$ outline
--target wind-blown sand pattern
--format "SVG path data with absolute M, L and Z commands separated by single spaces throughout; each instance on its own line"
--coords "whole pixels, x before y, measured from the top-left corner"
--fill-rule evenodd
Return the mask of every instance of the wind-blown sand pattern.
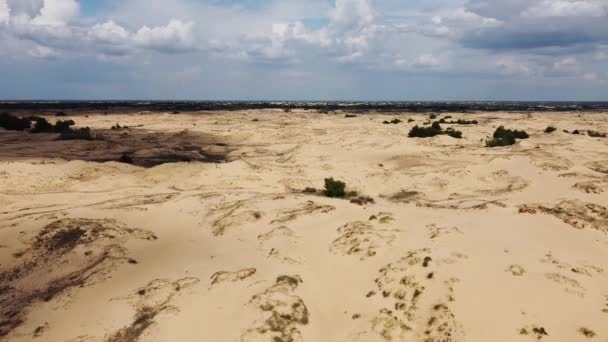
M 476 118 L 478 125 L 450 125 L 463 132 L 463 140 L 444 136 L 425 139 L 408 139 L 408 130 L 428 120 L 428 113 L 359 113 L 346 119 L 344 111 L 326 114 L 298 109 L 288 113 L 278 110 L 244 110 L 175 114 L 162 113 L 116 114 L 74 113 L 68 118 L 104 137 L 94 141 L 57 141 L 55 135 L 0 131 L 0 341 L 76 341 L 353 342 L 418 341 L 423 342 L 608 341 L 608 139 L 564 133 L 575 129 L 608 132 L 608 113 L 449 113 L 454 120 Z M 528 131 L 530 138 L 508 147 L 489 148 L 483 143 L 499 125 Z M 328 198 L 322 194 L 325 177 L 345 181 L 351 199 Z M 134 165 L 116 162 L 125 153 L 133 157 Z M 403 123 L 392 125 L 381 124 L 396 117 Z M 109 130 L 116 122 L 130 129 Z M 543 133 L 548 125 L 559 128 L 551 134 Z

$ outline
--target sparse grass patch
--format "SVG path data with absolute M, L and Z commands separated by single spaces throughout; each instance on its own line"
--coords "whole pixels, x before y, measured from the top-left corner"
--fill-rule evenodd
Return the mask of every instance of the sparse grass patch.
M 593 331 L 587 328 L 583 327 L 582 326 L 579 330 L 579 332 L 583 335 L 588 338 L 592 338 L 596 336 L 596 333 Z

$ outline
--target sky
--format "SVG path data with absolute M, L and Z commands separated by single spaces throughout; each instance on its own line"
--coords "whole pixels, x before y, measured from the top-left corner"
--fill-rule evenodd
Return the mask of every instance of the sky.
M 0 99 L 181 100 L 343 100 L 414 101 L 437 100 L 555 100 L 608 101 L 608 0 L 114 0 L 0 0 Z

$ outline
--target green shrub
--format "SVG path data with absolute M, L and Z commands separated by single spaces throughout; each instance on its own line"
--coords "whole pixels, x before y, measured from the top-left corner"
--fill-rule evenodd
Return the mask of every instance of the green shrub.
M 547 133 L 551 133 L 557 130 L 555 129 L 557 128 L 550 126 L 548 126 L 545 130 L 544 132 Z
M 408 137 L 413 138 L 422 138 L 433 137 L 438 135 L 441 134 L 441 129 L 437 129 L 431 126 L 432 127 L 421 127 L 417 125 L 410 130 Z
M 93 140 L 93 137 L 91 136 L 91 132 L 89 127 L 83 127 L 85 128 L 80 128 L 75 130 L 71 129 L 69 129 L 62 131 L 60 136 L 60 140 Z
M 461 131 L 457 131 L 451 128 L 449 128 L 445 130 L 445 134 L 446 134 L 451 137 L 458 139 L 461 139 L 462 137 L 462 133 Z
M 345 183 L 340 181 L 335 180 L 332 178 L 326 178 L 325 181 L 325 195 L 329 197 L 343 197 L 346 195 L 345 190 Z
M 512 145 L 516 143 L 516 139 L 526 139 L 530 136 L 524 131 L 505 129 L 504 126 L 499 126 L 496 130 L 493 135 L 493 139 L 487 141 L 486 144 L 487 147 L 495 147 L 508 146 Z
M 461 139 L 462 137 L 462 132 L 449 128 L 446 130 L 442 130 L 440 123 L 440 120 L 432 123 L 431 127 L 425 127 L 415 126 L 409 131 L 408 137 L 413 138 L 424 138 L 433 137 L 439 135 L 447 135 L 454 138 Z
M 23 131 L 31 127 L 31 121 L 27 118 L 22 118 L 13 116 L 7 113 L 0 113 L 0 127 L 6 129 L 6 130 Z

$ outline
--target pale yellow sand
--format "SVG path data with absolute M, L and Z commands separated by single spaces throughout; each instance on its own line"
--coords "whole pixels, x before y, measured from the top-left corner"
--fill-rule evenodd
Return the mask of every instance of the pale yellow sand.
M 389 115 L 369 114 L 347 119 L 343 113 L 326 115 L 312 112 L 245 111 L 185 115 L 149 114 L 73 116 L 78 125 L 105 130 L 116 122 L 170 138 L 157 142 L 156 149 L 169 142 L 189 143 L 172 137 L 203 133 L 229 146 L 228 163 L 177 163 L 144 168 L 113 162 L 101 163 L 34 158 L 37 147 L 65 158 L 103 155 L 103 151 L 80 142 L 28 142 L 29 134 L 0 131 L 0 329 L 0 340 L 13 341 L 333 341 L 608 341 L 608 140 L 564 133 L 562 129 L 608 131 L 608 114 L 549 113 L 528 115 L 524 113 L 452 114 L 453 118 L 478 119 L 481 125 L 454 127 L 464 132 L 462 141 L 445 136 L 426 139 L 407 139 L 409 128 L 426 120 L 426 114 L 400 114 L 401 125 L 382 125 Z M 301 192 L 306 187 L 322 188 L 326 176 L 344 180 L 349 188 L 376 200 L 364 206 Z M 531 138 L 507 148 L 485 148 L 483 141 L 498 125 L 529 131 Z M 557 133 L 542 133 L 548 124 L 558 128 Z M 58 231 L 76 233 L 61 240 Z

